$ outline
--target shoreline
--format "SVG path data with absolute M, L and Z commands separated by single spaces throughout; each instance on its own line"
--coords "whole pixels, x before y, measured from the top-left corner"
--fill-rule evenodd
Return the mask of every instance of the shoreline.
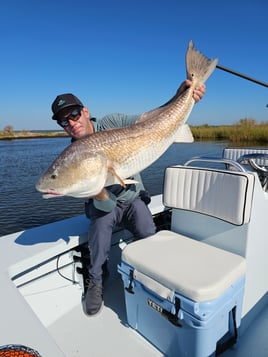
M 190 126 L 194 139 L 194 141 L 215 141 L 219 142 L 226 141 L 237 146 L 238 144 L 241 145 L 256 144 L 253 146 L 259 145 L 263 146 L 268 144 L 268 122 L 260 123 L 259 124 L 253 119 L 249 119 L 245 118 L 240 120 L 237 124 L 229 125 L 210 126 L 206 124 L 197 126 Z M 11 127 L 6 127 L 4 131 L 0 131 L 0 140 L 10 141 L 11 140 L 45 138 L 61 138 L 68 137 L 67 133 L 63 130 L 31 130 L 15 130 Z
M 13 133 L 9 135 L 0 135 L 0 140 L 9 140 L 26 139 L 45 138 L 57 138 L 68 137 L 67 133 L 63 132 L 65 131 L 46 132 L 45 131 L 43 132 L 32 132 L 22 133 L 24 132 Z

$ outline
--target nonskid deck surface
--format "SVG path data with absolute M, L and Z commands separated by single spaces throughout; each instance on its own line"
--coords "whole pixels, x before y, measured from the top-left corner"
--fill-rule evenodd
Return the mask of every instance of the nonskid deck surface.
M 89 317 L 85 315 L 80 304 L 75 307 L 67 314 L 49 327 L 49 331 L 53 336 L 62 349 L 66 356 L 70 357 L 79 356 L 83 357 L 90 356 L 94 357 L 97 356 L 115 356 L 119 357 L 128 356 L 164 356 L 127 325 L 124 302 L 123 289 L 119 276 L 106 284 L 104 295 L 104 305 L 102 311 L 96 317 Z
M 226 351 L 221 355 L 224 357 L 268 357 L 268 343 L 267 339 L 268 323 L 268 305 L 266 308 L 260 312 L 253 324 L 251 324 L 247 330 L 240 337 L 237 345 L 230 349 Z
M 125 357 L 139 356 L 150 357 L 164 356 L 161 352 L 156 349 L 135 331 L 128 326 L 125 309 L 124 298 L 123 285 L 119 276 L 116 276 L 106 282 L 104 293 L 104 305 L 100 314 L 94 317 L 89 317 L 84 314 L 80 303 L 69 312 L 49 327 L 49 331 L 66 356 L 71 357 L 79 356 L 80 357 L 93 356 L 104 357 L 108 356 Z M 268 325 L 268 308 L 261 312 L 256 320 L 244 334 L 240 337 L 236 346 L 224 352 L 221 356 L 226 357 L 268 357 L 267 331 Z
M 120 259 L 121 253 L 121 249 L 117 246 L 112 248 L 111 257 L 109 261 L 109 274 L 104 286 L 104 304 L 100 313 L 93 317 L 86 316 L 83 310 L 82 297 L 82 288 L 77 284 L 74 285 L 70 282 L 66 281 L 56 273 L 53 275 L 54 289 L 44 289 L 44 286 L 51 286 L 51 277 L 45 277 L 40 284 L 36 282 L 36 294 L 30 293 L 24 289 L 25 297 L 34 308 L 41 320 L 47 327 L 48 331 L 67 357 L 79 357 L 130 356 L 164 356 L 157 350 L 153 346 L 127 325 L 126 313 L 124 299 L 124 289 L 121 277 L 117 271 L 117 265 Z M 62 271 L 63 275 L 70 276 L 70 270 Z M 42 300 L 44 305 L 40 306 Z
M 122 281 L 117 269 L 117 265 L 120 259 L 121 249 L 117 247 L 112 249 L 111 259 L 109 261 L 109 268 L 110 274 L 104 285 L 104 305 L 101 312 L 93 318 L 85 315 L 82 305 L 82 289 L 78 284 L 74 285 L 56 274 L 53 278 L 57 287 L 53 289 L 43 289 L 51 284 L 51 277 L 46 277 L 47 281 L 40 282 L 41 289 L 35 294 L 27 294 L 26 298 L 36 311 L 42 321 L 46 325 L 49 332 L 66 357 L 102 357 L 111 356 L 122 357 L 129 356 L 155 357 L 165 356 L 135 331 L 128 326 L 124 300 L 124 289 Z M 267 335 L 268 321 L 268 305 L 265 310 L 260 313 L 256 322 L 239 338 L 238 345 L 226 351 L 220 356 L 227 357 L 268 357 Z

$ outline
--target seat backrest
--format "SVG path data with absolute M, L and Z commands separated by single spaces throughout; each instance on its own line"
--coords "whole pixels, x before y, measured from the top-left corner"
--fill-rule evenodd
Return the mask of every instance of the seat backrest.
M 237 159 L 243 155 L 250 154 L 268 154 L 268 149 L 264 149 L 236 148 L 225 148 L 223 151 L 222 156 L 223 158 L 230 159 L 236 161 L 237 161 Z M 267 159 L 254 159 L 254 160 L 258 165 L 263 166 L 267 166 Z
M 222 170 L 209 169 L 186 166 L 172 166 L 165 169 L 163 198 L 163 202 L 166 207 L 191 211 L 217 218 L 235 225 L 242 225 L 249 222 L 250 218 L 253 192 L 255 178 L 254 174 L 250 173 Z

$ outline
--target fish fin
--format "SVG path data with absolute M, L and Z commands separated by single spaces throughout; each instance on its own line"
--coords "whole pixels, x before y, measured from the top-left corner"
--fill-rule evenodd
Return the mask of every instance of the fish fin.
M 119 182 L 122 187 L 126 188 L 126 185 L 137 183 L 138 183 L 138 181 L 131 179 L 124 179 L 124 180 L 116 173 L 115 169 L 111 166 L 109 166 L 108 170 L 112 175 L 116 177 L 116 178 Z
M 177 143 L 190 143 L 194 142 L 194 138 L 190 128 L 188 124 L 184 124 L 180 126 L 177 132 L 174 142 Z
M 109 165 L 108 170 L 112 175 L 116 177 L 122 187 L 126 188 L 126 185 L 123 179 L 116 173 L 115 169 L 111 166 L 110 167 Z
M 191 41 L 190 40 L 186 56 L 186 58 L 187 78 L 192 81 L 195 82 L 195 86 L 197 86 L 205 82 L 214 70 L 215 69 L 218 62 L 218 58 L 212 59 L 210 59 L 197 50 L 194 46 L 193 42 Z
M 126 179 L 123 181 L 125 185 L 130 184 L 135 184 L 140 183 L 138 181 L 130 179 Z

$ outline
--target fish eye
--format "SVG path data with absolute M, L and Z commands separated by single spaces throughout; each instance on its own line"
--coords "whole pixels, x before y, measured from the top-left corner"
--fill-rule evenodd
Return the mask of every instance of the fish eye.
M 53 180 L 57 178 L 57 175 L 56 174 L 52 174 L 51 176 L 51 180 L 52 178 Z

